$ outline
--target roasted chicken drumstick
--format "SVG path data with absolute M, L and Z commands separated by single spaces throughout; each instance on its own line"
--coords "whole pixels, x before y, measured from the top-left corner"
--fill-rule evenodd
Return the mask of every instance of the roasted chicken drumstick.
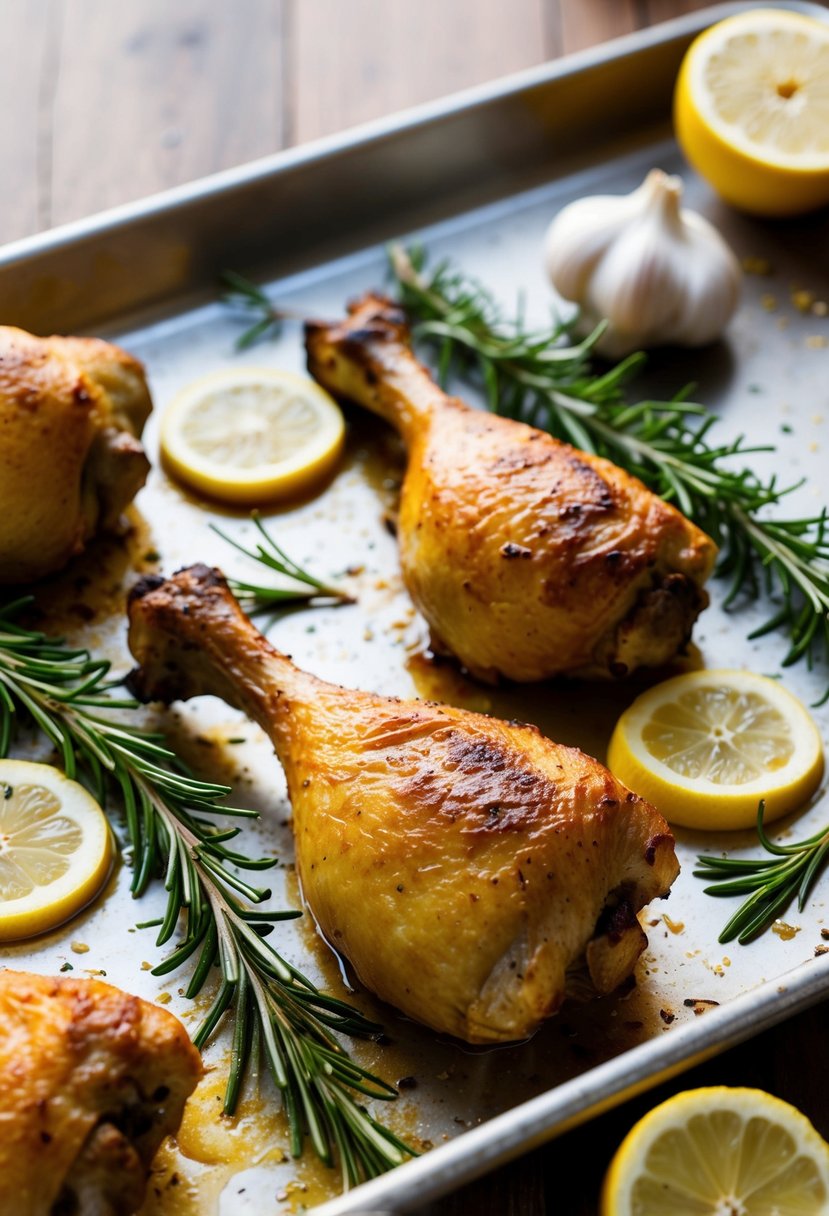
M 715 544 L 677 511 L 609 461 L 581 452 L 528 425 L 473 409 L 442 391 L 412 353 L 405 318 L 396 305 L 370 295 L 352 307 L 341 324 L 307 323 L 306 332 L 309 371 L 327 390 L 380 414 L 400 431 L 408 450 L 408 466 L 402 489 L 398 532 L 403 575 L 411 596 L 431 628 L 436 648 L 449 650 L 479 679 L 533 681 L 564 673 L 593 676 L 624 675 L 638 667 L 665 664 L 688 641 L 695 618 L 708 601 L 703 587 L 716 555 Z
M 112 529 L 145 480 L 150 466 L 139 439 L 152 404 L 141 364 L 116 346 L 98 339 L 65 337 L 40 338 L 13 327 L 0 326 L 0 585 L 36 580 L 63 567 L 97 531 Z
M 635 915 L 648 901 L 666 894 L 678 871 L 672 834 L 659 812 L 621 785 L 602 765 L 577 750 L 552 743 L 535 728 L 443 706 L 343 689 L 306 674 L 270 646 L 241 611 L 218 571 L 196 565 L 167 580 L 151 577 L 136 585 L 129 602 L 129 646 L 140 665 L 129 679 L 139 697 L 169 702 L 212 692 L 242 710 L 266 730 L 286 771 L 302 892 L 325 938 L 351 962 L 365 986 L 421 1023 L 474 1043 L 509 1041 L 525 1037 L 559 1007 L 565 995 L 568 970 L 584 958 L 596 990 L 608 993 L 630 974 L 646 940 Z
M 100 981 L 48 977 L 3 969 L 0 973 L 0 1216 L 131 1216 L 142 1204 L 150 1162 L 162 1138 L 178 1128 L 185 1102 L 201 1075 L 201 1061 L 183 1026 L 171 1013 Z

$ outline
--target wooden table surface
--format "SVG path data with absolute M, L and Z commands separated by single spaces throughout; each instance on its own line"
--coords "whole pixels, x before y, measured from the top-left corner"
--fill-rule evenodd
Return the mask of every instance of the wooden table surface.
M 97 211 L 640 28 L 706 6 L 693 0 L 232 0 L 0 0 L 5 46 L 0 87 L 0 243 Z M 601 1178 L 612 1153 L 632 1123 L 659 1100 L 683 1088 L 712 1084 L 760 1086 L 798 1105 L 829 1139 L 829 1071 L 825 1044 L 829 1005 L 824 1004 L 557 1140 L 427 1209 L 432 1216 L 596 1216 Z

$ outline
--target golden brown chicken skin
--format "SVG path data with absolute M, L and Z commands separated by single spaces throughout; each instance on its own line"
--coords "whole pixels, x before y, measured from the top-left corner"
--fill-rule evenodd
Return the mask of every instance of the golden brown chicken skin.
M 33 581 L 63 567 L 100 530 L 111 530 L 146 479 L 150 464 L 138 439 L 152 407 L 142 365 L 116 346 L 98 339 L 63 337 L 39 338 L 17 328 L 0 326 L 0 585 Z
M 630 974 L 646 941 L 635 914 L 651 900 L 666 894 L 678 871 L 672 834 L 656 809 L 623 787 L 602 765 L 579 751 L 549 742 L 536 728 L 434 704 L 402 700 L 336 687 L 305 673 L 269 645 L 239 608 L 218 572 L 197 565 L 168 579 L 143 579 L 129 599 L 129 645 L 140 666 L 129 679 L 137 696 L 169 702 L 211 692 L 243 710 L 269 734 L 287 775 L 302 893 L 326 939 L 351 962 L 365 986 L 423 1024 L 477 1044 L 522 1039 L 559 1008 L 566 994 L 568 969 L 585 959 L 595 989 L 607 993 Z
M 150 1161 L 163 1137 L 178 1128 L 185 1102 L 201 1075 L 201 1059 L 180 1022 L 169 1012 L 97 980 L 47 977 L 4 969 L 0 973 L 0 1216 L 128 1216 L 141 1206 Z
M 658 666 L 670 660 L 688 641 L 695 618 L 708 601 L 702 586 L 711 571 L 716 551 L 714 543 L 679 512 L 609 461 L 584 453 L 530 426 L 474 409 L 442 392 L 412 353 L 405 319 L 397 306 L 370 295 L 352 307 L 341 324 L 310 323 L 305 327 L 309 371 L 327 390 L 380 414 L 399 430 L 407 446 L 408 466 L 402 489 L 398 534 L 403 575 L 410 594 L 431 628 L 436 647 L 454 654 L 473 674 L 484 680 L 536 681 L 562 673 L 593 676 L 624 675 L 642 666 Z

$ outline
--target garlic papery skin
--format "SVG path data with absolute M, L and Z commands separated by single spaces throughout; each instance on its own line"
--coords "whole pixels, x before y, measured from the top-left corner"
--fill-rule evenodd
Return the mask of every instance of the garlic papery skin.
M 568 205 L 554 218 L 546 233 L 544 255 L 547 274 L 557 293 L 580 308 L 579 328 L 587 332 L 604 319 L 609 324 L 596 345 L 597 352 L 614 358 L 659 345 L 703 346 L 721 337 L 739 302 L 742 273 L 737 259 L 718 231 L 701 215 L 680 207 L 682 180 L 654 168 L 636 191 L 624 196 L 587 196 Z

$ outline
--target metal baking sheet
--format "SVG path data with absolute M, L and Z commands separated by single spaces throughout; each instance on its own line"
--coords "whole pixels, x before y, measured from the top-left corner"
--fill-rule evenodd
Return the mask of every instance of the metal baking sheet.
M 38 590 L 45 621 L 111 657 L 119 672 L 130 665 L 124 642 L 123 593 L 139 572 L 205 560 L 242 575 L 246 561 L 209 530 L 211 520 L 236 537 L 251 536 L 250 522 L 189 497 L 165 477 L 158 464 L 158 418 L 176 390 L 200 374 L 232 364 L 303 368 L 300 329 L 288 325 L 279 339 L 236 354 L 239 319 L 215 302 L 215 272 L 228 266 L 257 275 L 281 304 L 304 315 L 338 318 L 349 298 L 386 283 L 384 243 L 390 237 L 422 241 L 435 259 L 448 254 L 510 305 L 523 291 L 530 312 L 542 320 L 551 303 L 539 260 L 543 229 L 560 206 L 583 193 L 630 191 L 653 165 L 683 173 L 688 204 L 710 217 L 742 257 L 767 260 L 770 274 L 746 277 L 744 301 L 724 343 L 705 352 L 653 357 L 647 387 L 666 392 L 695 379 L 698 397 L 721 412 L 723 437 L 745 432 L 778 453 L 753 458 L 757 468 L 803 484 L 789 506 L 814 513 L 824 502 L 829 399 L 825 369 L 829 320 L 796 309 L 796 289 L 829 297 L 826 215 L 773 226 L 741 217 L 721 205 L 681 163 L 668 123 L 671 86 L 683 50 L 700 27 L 743 6 L 727 4 L 362 132 L 278 157 L 0 252 L 0 316 L 41 332 L 89 330 L 116 339 L 146 363 L 157 409 L 145 435 L 154 469 L 132 512 L 132 532 L 126 543 L 99 542 L 67 572 Z M 278 1214 L 310 1208 L 326 1216 L 378 1209 L 412 1210 L 494 1165 L 829 995 L 829 957 L 814 957 L 827 917 L 825 880 L 803 914 L 787 913 L 788 929 L 745 947 L 716 945 L 732 902 L 707 898 L 690 871 L 698 851 L 753 851 L 752 832 L 713 836 L 677 831 L 682 871 L 668 902 L 653 904 L 643 915 L 650 941 L 632 990 L 585 1006 L 569 1005 L 527 1045 L 485 1053 L 439 1039 L 359 992 L 351 998 L 385 1024 L 390 1045 L 357 1045 L 355 1055 L 393 1081 L 413 1077 L 393 1107 L 379 1110 L 397 1130 L 430 1149 L 419 1159 L 342 1197 L 337 1173 L 288 1158 L 286 1129 L 268 1078 L 247 1097 L 235 1122 L 217 1116 L 228 1043 L 221 1035 L 206 1054 L 210 1071 L 177 1147 L 162 1151 L 144 1213 Z M 492 690 L 425 659 L 426 631 L 402 588 L 394 542 L 386 527 L 403 466 L 399 443 L 378 421 L 350 409 L 348 450 L 341 470 L 317 498 L 269 515 L 266 521 L 295 560 L 344 582 L 358 599 L 354 606 L 292 612 L 273 625 L 270 639 L 311 671 L 345 685 L 434 699 L 535 722 L 551 737 L 602 757 L 615 717 L 643 685 L 552 684 Z M 2 951 L 5 963 L 47 973 L 71 963 L 75 975 L 94 974 L 170 1007 L 193 1029 L 201 1010 L 183 998 L 183 974 L 156 981 L 148 969 L 159 959 L 151 931 L 136 927 L 159 913 L 160 892 L 130 900 L 128 858 L 96 905 L 59 932 Z M 158 718 L 200 773 L 229 780 L 263 818 L 246 833 L 253 847 L 277 852 L 283 863 L 273 876 L 274 904 L 298 902 L 283 776 L 262 733 L 218 702 L 206 698 Z M 724 615 L 717 583 L 694 637 L 706 666 L 741 666 L 779 677 L 785 642 L 773 635 L 752 644 L 745 639 L 764 607 Z M 318 981 L 342 995 L 344 978 L 307 918 L 277 928 L 279 947 Z M 809 704 L 821 696 L 828 671 L 795 667 L 785 674 L 787 686 Z M 829 819 L 825 782 L 812 807 L 783 829 L 799 838 Z M 814 711 L 824 736 L 829 738 L 829 707 Z M 613 97 L 611 125 L 595 120 Z

